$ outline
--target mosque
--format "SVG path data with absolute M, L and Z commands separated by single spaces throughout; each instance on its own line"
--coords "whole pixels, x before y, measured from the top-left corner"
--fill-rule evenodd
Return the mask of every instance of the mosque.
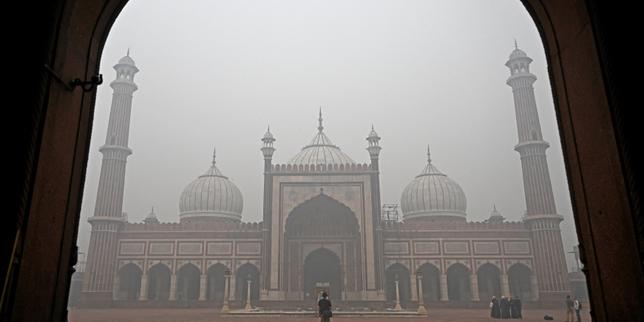
M 285 303 L 312 302 L 321 290 L 328 291 L 332 300 L 349 305 L 411 307 L 417 304 L 488 302 L 492 296 L 518 296 L 526 302 L 560 301 L 571 291 L 559 224 L 564 219 L 556 210 L 545 151 L 550 145 L 543 140 L 533 88 L 536 77 L 528 70 L 532 59 L 516 47 L 506 64 L 510 72 L 507 82 L 514 95 L 518 134 L 517 150 L 522 165 L 526 212 L 520 221 L 509 222 L 494 208 L 485 222 L 468 222 L 466 196 L 459 184 L 440 171 L 427 152 L 427 160 L 418 160 L 420 171 L 401 192 L 400 205 L 402 216 L 380 200 L 379 135 L 372 129 L 365 140 L 370 162 L 360 163 L 333 144 L 325 132 L 321 113 L 313 139 L 284 164 L 273 163 L 275 137 L 268 130 L 261 139 L 264 162 L 263 219 L 260 223 L 242 222 L 243 197 L 241 192 L 217 165 L 214 154 L 210 165 L 204 160 L 204 172 L 187 185 L 179 197 L 178 223 L 160 223 L 153 210 L 141 223 L 128 222 L 122 211 L 126 163 L 131 151 L 128 147 L 128 133 L 133 92 L 138 88 L 133 79 L 138 70 L 130 56 L 125 56 L 114 66 L 117 75 L 111 86 L 114 91 L 106 141 L 100 149 L 103 157 L 94 215 L 88 219 L 92 228 L 80 299 L 89 305 L 143 306 L 147 305 L 168 306 L 189 302 L 197 306 L 277 307 Z

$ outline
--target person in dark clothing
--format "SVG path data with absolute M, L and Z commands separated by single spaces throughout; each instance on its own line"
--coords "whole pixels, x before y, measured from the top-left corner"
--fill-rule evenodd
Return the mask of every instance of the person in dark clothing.
M 499 319 L 500 317 L 500 310 L 499 301 L 495 298 L 497 297 L 493 296 L 491 301 L 490 306 L 491 311 L 490 316 L 495 319 Z
M 320 319 L 321 317 L 321 322 L 328 322 L 330 321 L 331 313 L 331 306 L 332 306 L 331 302 L 328 298 L 328 294 L 325 292 L 322 293 L 322 298 L 318 301 L 319 313 Z
M 500 303 L 501 319 L 509 319 L 510 317 L 510 307 L 509 300 L 504 296 L 501 297 Z
M 510 314 L 512 319 L 522 319 L 522 314 L 521 310 L 522 310 L 521 306 L 522 306 L 520 299 L 517 297 L 511 297 L 510 302 L 510 310 L 511 310 Z

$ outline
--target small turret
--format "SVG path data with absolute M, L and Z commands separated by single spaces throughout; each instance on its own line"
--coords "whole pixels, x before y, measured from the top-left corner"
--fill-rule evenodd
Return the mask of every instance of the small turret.
M 146 224 L 158 224 L 159 222 L 159 221 L 154 211 L 154 207 L 152 207 L 150 212 L 143 221 Z

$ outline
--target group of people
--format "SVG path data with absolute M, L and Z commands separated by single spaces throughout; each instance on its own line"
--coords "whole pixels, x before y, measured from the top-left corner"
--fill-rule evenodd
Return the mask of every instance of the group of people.
M 494 295 L 490 303 L 490 307 L 491 311 L 490 316 L 495 319 L 522 319 L 522 305 L 521 300 L 517 297 L 513 297 L 507 298 L 503 295 L 499 301 Z

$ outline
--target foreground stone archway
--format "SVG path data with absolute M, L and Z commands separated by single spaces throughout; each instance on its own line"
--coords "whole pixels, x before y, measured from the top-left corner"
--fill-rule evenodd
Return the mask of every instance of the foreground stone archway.
M 21 58 L 30 68 L 21 72 L 27 82 L 20 84 L 30 91 L 18 112 L 22 113 L 12 124 L 16 130 L 16 158 L 11 161 L 19 165 L 16 192 L 9 205 L 18 210 L 7 226 L 19 228 L 7 237 L 15 247 L 4 258 L 20 258 L 6 280 L 9 284 L 6 310 L 12 319 L 30 321 L 64 320 L 71 266 L 75 263 L 75 243 L 91 125 L 94 94 L 70 90 L 37 67 L 46 64 L 54 69 L 57 77 L 66 81 L 76 78 L 88 79 L 97 74 L 100 55 L 111 26 L 127 1 L 121 0 L 101 1 L 52 1 L 44 5 L 26 4 L 9 14 L 32 26 L 22 36 L 33 46 L 36 59 Z M 637 142 L 630 130 L 634 120 L 619 113 L 630 115 L 619 87 L 625 83 L 614 76 L 622 65 L 608 63 L 622 47 L 606 40 L 625 32 L 627 28 L 606 23 L 622 7 L 591 1 L 547 1 L 523 0 L 544 39 L 556 101 L 556 106 L 582 250 L 596 320 L 638 321 L 643 317 L 639 309 L 644 298 L 641 286 L 644 282 L 640 250 L 642 231 L 634 229 L 638 211 L 628 198 L 637 195 L 639 178 L 634 176 L 634 157 L 626 152 Z

